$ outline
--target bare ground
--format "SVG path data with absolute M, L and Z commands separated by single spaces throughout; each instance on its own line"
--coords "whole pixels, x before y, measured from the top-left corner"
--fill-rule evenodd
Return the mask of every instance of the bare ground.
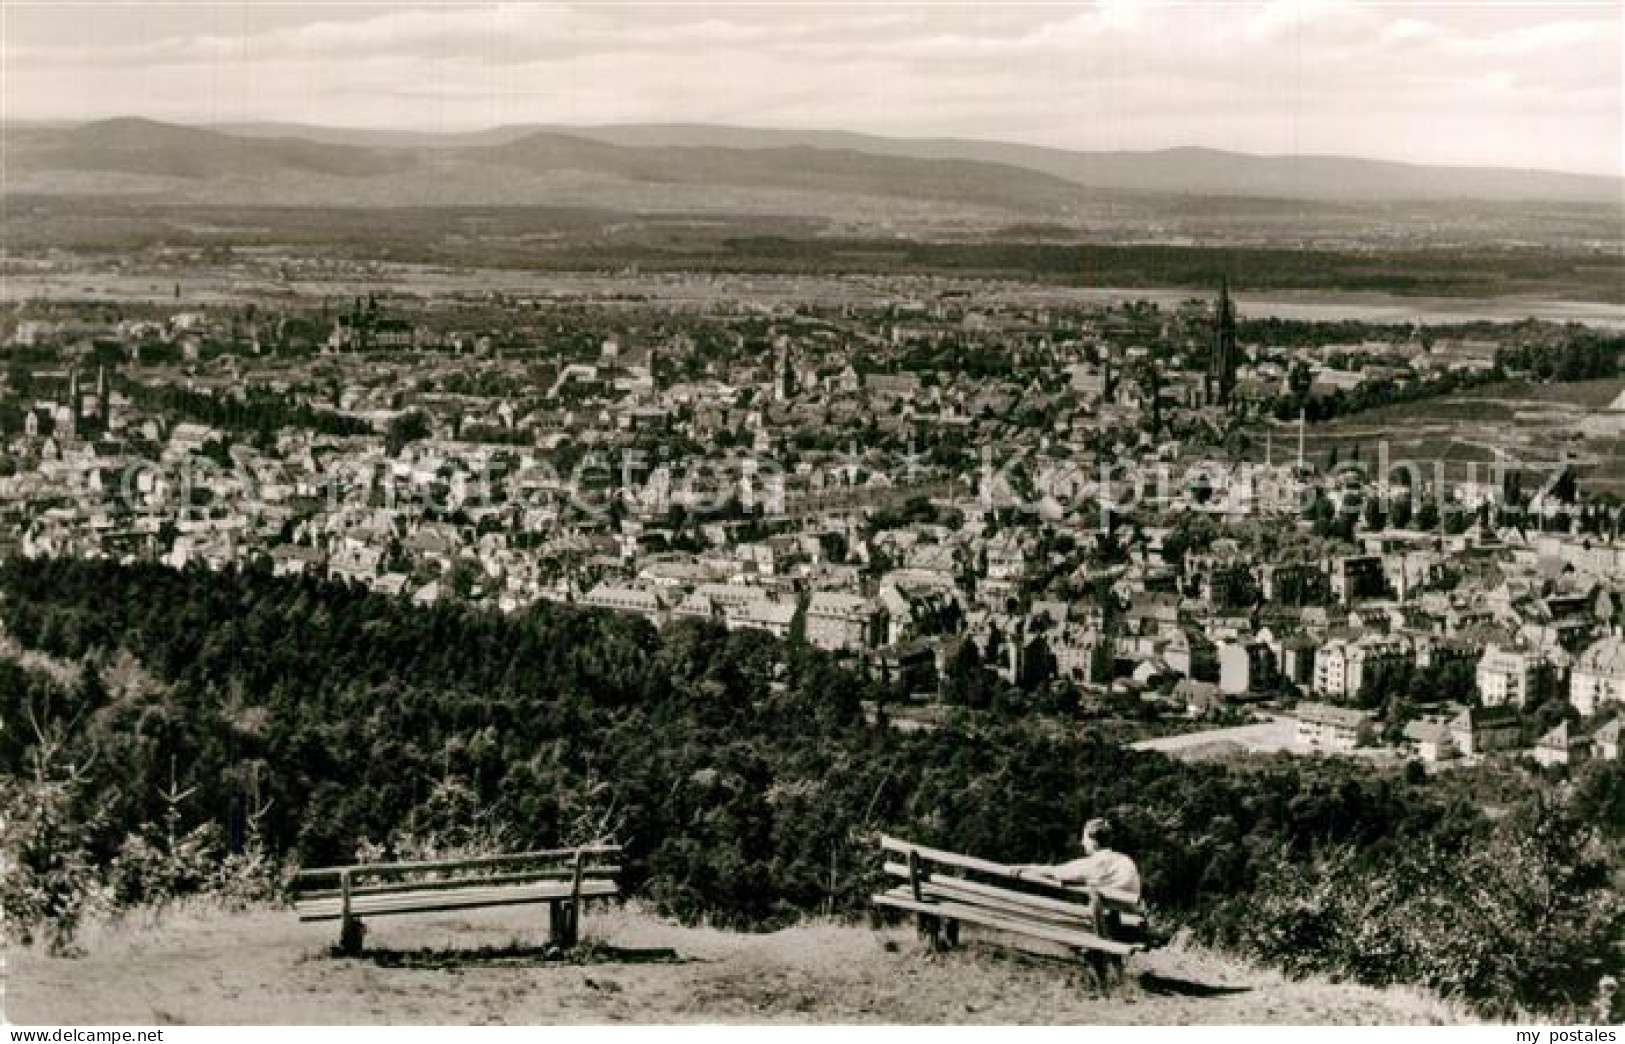
M 84 932 L 82 956 L 53 959 L 37 948 L 12 948 L 5 965 L 4 1016 L 23 1024 L 326 1024 L 737 1023 L 1302 1024 L 1357 1023 L 1452 1024 L 1470 1020 L 1460 1009 L 1415 991 L 1379 990 L 1321 980 L 1290 981 L 1195 948 L 1170 947 L 1130 960 L 1127 986 L 1106 998 L 1073 966 L 979 945 L 941 956 L 927 953 L 906 927 L 880 930 L 821 922 L 758 935 L 677 926 L 634 908 L 597 911 L 585 918 L 586 955 L 564 959 L 545 946 L 545 912 L 523 908 L 377 920 L 369 925 L 366 954 L 351 960 L 329 955 L 337 933 L 332 923 L 300 924 L 288 910 L 214 911 L 196 909 L 135 917 Z

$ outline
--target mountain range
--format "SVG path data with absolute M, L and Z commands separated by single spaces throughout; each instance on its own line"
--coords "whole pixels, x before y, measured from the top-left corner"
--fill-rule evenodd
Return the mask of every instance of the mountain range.
M 1539 170 L 1423 166 L 1338 156 L 1259 156 L 1197 147 L 1143 152 L 1082 152 L 990 141 L 890 138 L 835 131 L 765 130 L 703 125 L 637 125 L 585 128 L 514 126 L 469 133 L 439 134 L 256 124 L 191 127 L 137 119 L 114 119 L 78 125 L 10 124 L 0 128 L 5 144 L 7 193 L 140 195 L 174 202 L 384 205 L 563 204 L 634 210 L 727 210 L 836 213 L 844 206 L 956 207 L 1021 218 L 1064 221 L 1114 198 L 1156 196 L 1246 198 L 1323 203 L 1454 202 L 1593 204 L 1625 206 L 1625 179 Z

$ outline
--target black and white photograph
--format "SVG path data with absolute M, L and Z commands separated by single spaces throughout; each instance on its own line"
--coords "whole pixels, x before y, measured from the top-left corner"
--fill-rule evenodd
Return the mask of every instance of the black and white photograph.
M 969 1026 L 1087 1027 L 1092 1039 L 1189 1039 L 1214 1027 L 1480 1027 L 1484 1041 L 1619 1043 L 1625 1002 L 1625 5 L 1609 1 L 555 0 L 378 2 L 0 0 L 0 1019 L 11 1042 L 257 1040 L 267 1027 L 352 1027 L 358 1043 L 439 1026 L 459 1040 L 537 1025 L 670 1038 L 678 1027 L 911 1027 L 910 1040 Z

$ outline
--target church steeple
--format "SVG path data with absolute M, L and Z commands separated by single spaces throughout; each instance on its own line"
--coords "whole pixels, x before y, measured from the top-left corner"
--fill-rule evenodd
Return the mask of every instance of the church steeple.
M 1230 402 L 1236 379 L 1237 355 L 1234 306 L 1229 294 L 1227 276 L 1222 276 L 1220 290 L 1216 308 L 1214 337 L 1209 359 L 1207 379 L 1209 401 L 1225 406 Z
M 781 335 L 777 340 L 774 376 L 774 395 L 776 400 L 782 402 L 791 398 L 794 393 L 794 376 L 789 337 Z
M 96 390 L 97 423 L 104 432 L 110 427 L 110 399 L 108 383 L 104 366 L 98 366 Z

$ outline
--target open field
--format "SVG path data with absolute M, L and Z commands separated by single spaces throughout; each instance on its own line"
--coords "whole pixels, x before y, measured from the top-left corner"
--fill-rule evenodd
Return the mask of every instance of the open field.
M 1188 288 L 1209 291 L 1225 273 L 1239 293 L 1348 294 L 1468 302 L 1510 298 L 1537 301 L 1625 306 L 1625 284 L 1617 251 L 1563 244 L 1542 247 L 1415 240 L 1342 247 L 1273 226 L 1238 237 L 1171 236 L 1161 241 L 1124 240 L 1107 222 L 1053 235 L 1021 225 L 997 228 L 951 216 L 913 217 L 888 203 L 884 220 L 866 219 L 853 226 L 793 209 L 746 213 L 695 208 L 656 213 L 613 210 L 589 205 L 423 207 L 175 205 L 146 198 L 0 196 L 0 236 L 11 258 L 43 257 L 59 251 L 120 260 L 128 272 L 185 252 L 211 251 L 239 262 L 256 254 L 362 262 L 407 262 L 463 269 L 509 269 L 530 272 L 695 272 L 925 275 L 1021 280 L 1074 288 Z
M 371 293 L 429 300 L 460 295 L 477 299 L 493 293 L 539 299 L 590 299 L 601 304 L 648 301 L 674 306 L 709 306 L 719 302 L 748 300 L 760 306 L 824 305 L 895 300 L 901 296 L 971 293 L 990 302 L 1024 306 L 1099 305 L 1146 299 L 1168 309 L 1212 290 L 1209 285 L 1069 285 L 1029 280 L 1014 272 L 1001 276 L 640 270 L 576 271 L 385 262 L 356 265 L 284 265 L 279 251 L 216 265 L 163 260 L 105 263 L 87 259 L 57 258 L 46 264 L 14 262 L 0 279 L 0 301 L 61 300 L 173 304 L 177 283 L 186 305 L 338 299 Z M 1236 304 L 1245 317 L 1311 321 L 1356 320 L 1378 323 L 1446 325 L 1481 321 L 1511 322 L 1529 318 L 1625 330 L 1625 303 L 1505 293 L 1479 298 L 1412 296 L 1327 289 L 1313 290 L 1254 290 L 1235 293 Z
M 355 960 L 327 956 L 337 930 L 330 924 L 301 924 L 285 909 L 206 915 L 196 907 L 143 924 L 132 921 L 86 934 L 87 956 L 51 959 L 32 949 L 10 953 L 5 1014 L 16 1023 L 136 1024 L 735 1023 L 1309 1024 L 1346 1023 L 1455 1024 L 1474 1020 L 1453 1006 L 1411 990 L 1378 990 L 1315 979 L 1294 982 L 1191 947 L 1170 947 L 1130 961 L 1130 986 L 1108 999 L 1095 996 L 1077 968 L 981 946 L 947 955 L 929 955 L 910 930 L 815 924 L 759 935 L 679 927 L 630 908 L 588 916 L 584 936 L 599 947 L 590 963 L 548 959 L 541 946 L 543 914 L 497 910 L 377 921 L 369 924 L 368 953 Z
M 1545 384 L 1506 382 L 1435 399 L 1406 403 L 1364 412 L 1307 427 L 1304 440 L 1306 458 L 1324 467 L 1335 449 L 1344 462 L 1357 454 L 1370 467 L 1384 451 L 1391 465 L 1408 460 L 1431 474 L 1435 462 L 1443 462 L 1448 477 L 1460 480 L 1473 465 L 1482 479 L 1499 451 L 1510 461 L 1534 465 L 1571 460 L 1588 490 L 1625 494 L 1625 414 L 1605 410 L 1625 389 L 1625 379 L 1613 378 L 1593 381 Z M 1296 452 L 1296 424 L 1275 424 L 1259 431 L 1249 456 L 1264 459 L 1264 432 L 1274 433 L 1273 458 L 1281 461 Z
M 1230 750 L 1252 753 L 1271 753 L 1282 752 L 1303 754 L 1308 752 L 1299 746 L 1296 736 L 1296 721 L 1290 717 L 1280 716 L 1245 725 L 1206 729 L 1157 737 L 1132 743 L 1132 748 L 1137 750 L 1156 751 L 1174 756 L 1200 757 L 1210 750 L 1216 752 Z

